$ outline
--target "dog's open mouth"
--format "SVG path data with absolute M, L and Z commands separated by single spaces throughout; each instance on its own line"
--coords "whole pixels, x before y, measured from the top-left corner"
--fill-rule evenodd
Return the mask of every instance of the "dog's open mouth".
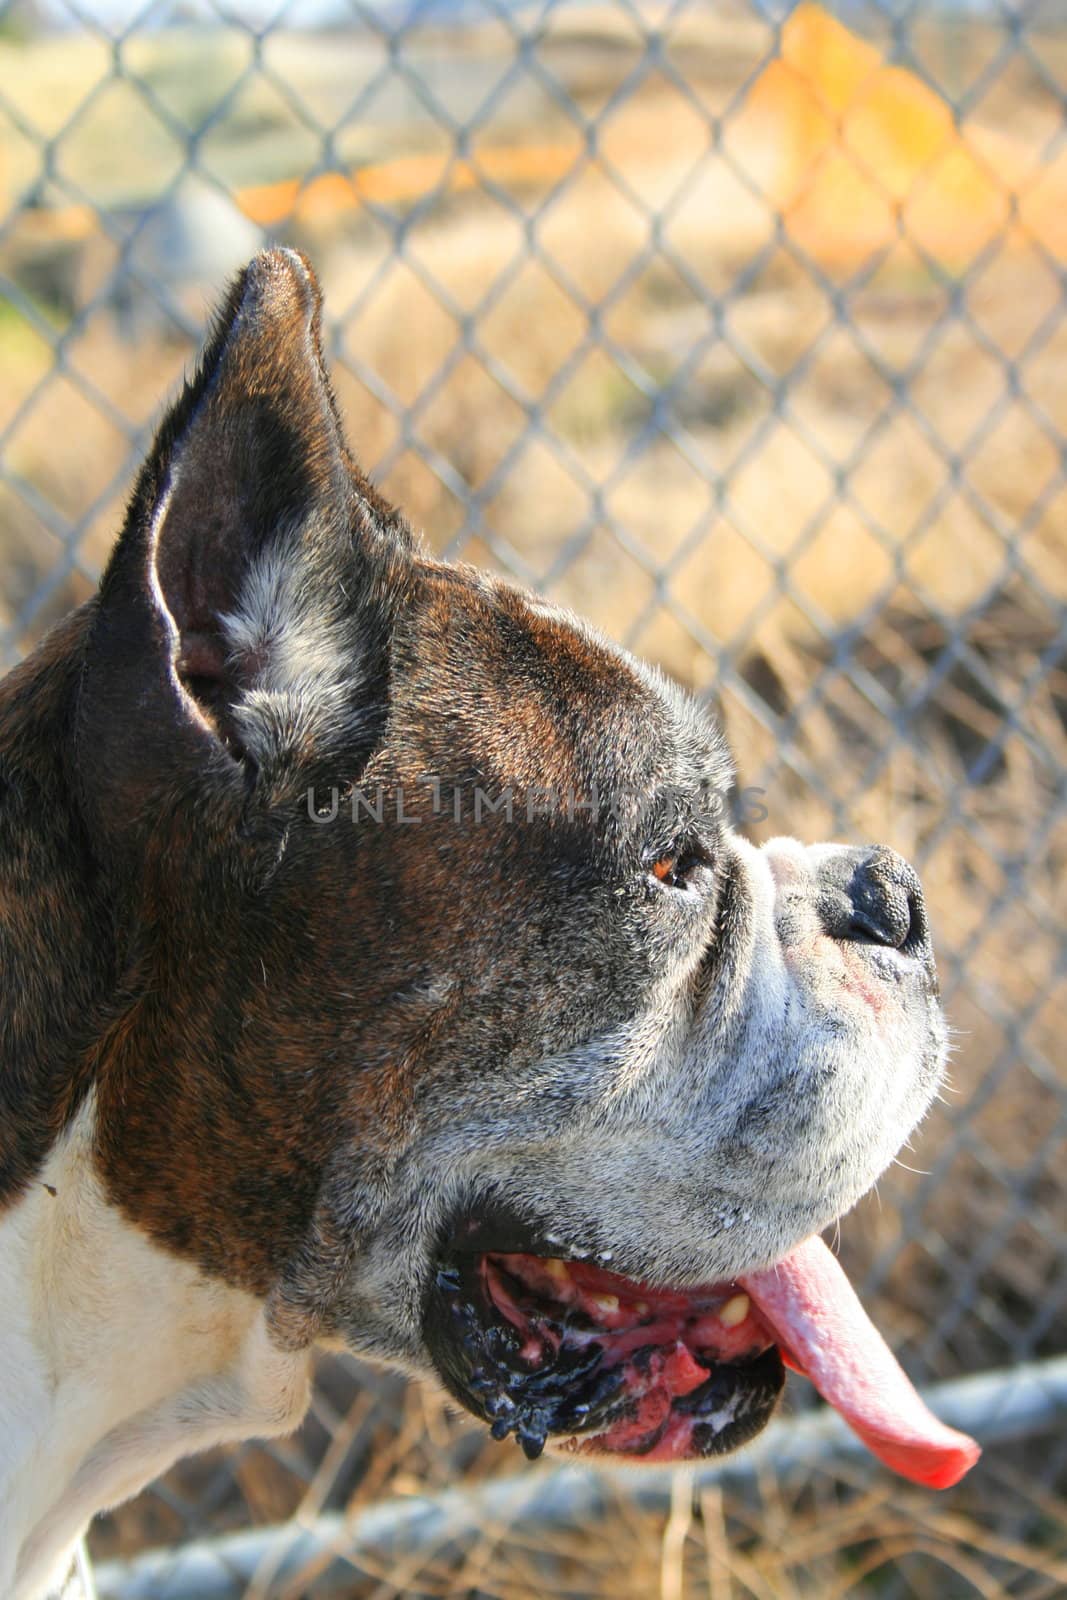
M 973 1440 L 944 1426 L 929 1412 L 864 1312 L 841 1267 L 819 1238 L 811 1238 L 773 1267 L 726 1283 L 693 1289 L 658 1289 L 621 1276 L 596 1263 L 518 1250 L 476 1250 L 469 1240 L 441 1252 L 427 1306 L 425 1331 L 436 1366 L 454 1397 L 489 1424 L 497 1439 L 514 1433 L 528 1457 L 538 1456 L 548 1440 L 570 1452 L 673 1463 L 729 1452 L 753 1438 L 770 1419 L 783 1386 L 785 1364 L 808 1377 L 880 1459 L 906 1477 L 930 1487 L 949 1487 L 961 1478 L 981 1453 Z
M 527 1455 L 539 1455 L 549 1435 L 568 1439 L 570 1449 L 663 1461 L 682 1460 L 731 1450 L 758 1432 L 774 1410 L 785 1376 L 773 1338 L 744 1291 L 729 1284 L 692 1293 L 653 1290 L 588 1263 L 522 1254 L 484 1254 L 457 1260 L 438 1269 L 437 1290 L 454 1325 L 444 1376 L 457 1397 L 489 1421 L 497 1438 L 514 1431 Z

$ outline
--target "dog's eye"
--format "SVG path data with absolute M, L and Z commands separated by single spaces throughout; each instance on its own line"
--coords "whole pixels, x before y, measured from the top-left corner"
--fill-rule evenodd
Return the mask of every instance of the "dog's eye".
M 687 847 L 659 857 L 650 864 L 649 870 L 656 879 L 667 887 L 685 890 L 689 886 L 690 880 L 699 869 L 709 864 L 708 857 L 704 851 L 695 847 Z

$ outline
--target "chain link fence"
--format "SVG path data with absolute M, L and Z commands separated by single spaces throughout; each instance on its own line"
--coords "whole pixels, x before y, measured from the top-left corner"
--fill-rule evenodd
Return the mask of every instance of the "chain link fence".
M 1047 3 L 801 7 L 677 0 L 510 4 L 502 0 L 304 0 L 225 7 L 212 0 L 9 0 L 0 10 L 0 654 L 10 664 L 58 614 L 91 593 L 163 397 L 192 358 L 211 303 L 228 274 L 268 238 L 308 249 L 326 288 L 329 352 L 356 453 L 443 554 L 502 569 L 576 609 L 719 704 L 746 784 L 764 789 L 769 818 L 755 833 L 890 840 L 923 871 L 957 1043 L 951 1084 L 913 1146 L 841 1228 L 841 1254 L 913 1377 L 942 1391 L 993 1446 L 960 1489 L 933 1501 L 827 1441 L 801 1450 L 803 1396 L 772 1446 L 723 1479 L 587 1480 L 523 1471 L 421 1388 L 334 1356 L 323 1362 L 310 1419 L 297 1437 L 184 1462 L 136 1502 L 97 1521 L 90 1541 L 102 1596 L 591 1596 L 1050 1596 L 1067 1593 L 1067 1340 L 1067 1115 L 1064 858 L 1067 853 L 1067 6 Z M 302 1540 L 282 1546 L 272 1531 L 291 1518 Z

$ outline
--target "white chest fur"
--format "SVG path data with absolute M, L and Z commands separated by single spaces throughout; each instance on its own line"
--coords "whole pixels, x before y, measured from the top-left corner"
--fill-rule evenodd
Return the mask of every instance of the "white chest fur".
M 94 1109 L 89 1102 L 55 1150 L 27 1194 L 0 1218 L 0 1595 L 6 1600 L 41 1600 L 63 1577 L 75 1545 L 93 1514 L 129 1497 L 182 1455 L 228 1440 L 286 1432 L 296 1426 L 306 1409 L 309 1360 L 271 1347 L 259 1300 L 205 1277 L 155 1246 L 105 1201 L 90 1160 Z

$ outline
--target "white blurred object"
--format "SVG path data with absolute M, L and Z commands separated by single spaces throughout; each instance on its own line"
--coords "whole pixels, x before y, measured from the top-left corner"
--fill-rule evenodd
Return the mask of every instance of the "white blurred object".
M 232 199 L 204 179 L 189 176 L 158 206 L 133 223 L 135 235 L 128 254 L 128 270 L 119 269 L 112 301 L 124 333 L 131 338 L 169 317 L 169 309 L 191 320 L 196 328 L 202 324 L 205 306 L 213 303 L 226 283 L 264 243 L 264 232 L 241 212 Z

